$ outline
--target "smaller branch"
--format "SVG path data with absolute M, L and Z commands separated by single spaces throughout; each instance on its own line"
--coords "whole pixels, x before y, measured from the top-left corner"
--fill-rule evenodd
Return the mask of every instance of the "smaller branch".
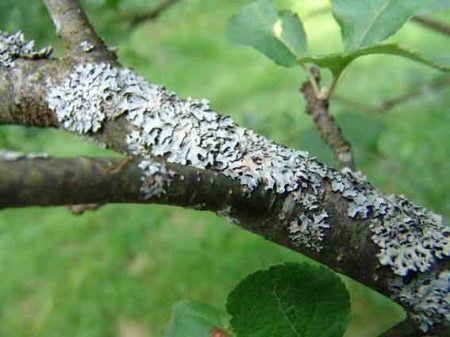
M 378 337 L 423 337 L 424 335 L 410 320 L 406 319 L 392 327 Z
M 78 57 L 87 58 L 88 53 L 94 59 L 102 59 L 105 61 L 115 61 L 115 55 L 109 51 L 105 44 L 96 33 L 89 22 L 87 17 L 77 0 L 44 0 L 47 8 L 52 18 L 58 34 L 62 39 L 65 45 L 66 55 L 70 58 L 76 58 Z
M 431 18 L 426 16 L 413 16 L 412 21 L 436 32 L 449 36 L 450 36 L 450 24 L 445 23 Z
M 390 99 L 386 100 L 382 102 L 376 106 L 372 106 L 365 104 L 344 96 L 338 95 L 334 95 L 333 98 L 340 102 L 353 107 L 359 110 L 365 111 L 372 114 L 382 113 L 392 109 L 397 106 L 408 102 L 414 99 L 427 94 L 433 91 L 437 91 L 441 90 L 450 85 L 450 77 L 442 77 L 432 81 L 431 83 L 427 84 L 415 89 L 412 91 Z
M 312 68 L 311 71 L 314 81 L 310 80 L 304 83 L 300 90 L 304 97 L 307 103 L 306 110 L 307 113 L 312 116 L 314 122 L 322 138 L 333 151 L 335 159 L 339 165 L 340 168 L 349 168 L 353 170 L 355 169 L 353 154 L 350 143 L 345 139 L 333 116 L 329 112 L 329 99 L 316 94 L 317 90 L 313 84 L 314 82 L 317 87 L 320 83 L 320 73 L 316 68 Z
M 130 28 L 134 28 L 138 25 L 145 21 L 149 21 L 157 19 L 159 16 L 173 5 L 180 1 L 178 0 L 161 0 L 157 6 L 150 11 L 145 13 L 131 13 L 125 16 L 125 20 L 129 21 Z

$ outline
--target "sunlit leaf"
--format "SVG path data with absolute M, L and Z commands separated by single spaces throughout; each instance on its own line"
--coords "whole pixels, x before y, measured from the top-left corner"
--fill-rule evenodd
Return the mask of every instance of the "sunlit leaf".
M 277 12 L 272 0 L 257 0 L 244 7 L 236 15 L 232 17 L 228 23 L 226 33 L 229 39 L 236 43 L 253 47 L 264 54 L 279 65 L 288 67 L 295 64 L 295 60 L 306 52 L 306 36 L 301 22 L 297 14 L 286 10 Z

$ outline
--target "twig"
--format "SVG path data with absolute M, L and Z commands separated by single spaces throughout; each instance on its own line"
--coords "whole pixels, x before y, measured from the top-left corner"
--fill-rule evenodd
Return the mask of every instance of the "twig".
M 413 16 L 412 21 L 436 32 L 441 33 L 445 35 L 450 36 L 450 24 L 445 23 L 431 18 L 426 16 Z
M 100 38 L 95 32 L 88 19 L 77 0 L 44 0 L 46 6 L 50 14 L 58 34 L 64 42 L 65 46 L 66 57 L 73 58 L 94 59 L 99 58 L 105 61 L 115 61 L 115 54 L 111 53 Z M 91 57 L 87 57 L 88 53 Z
M 447 77 L 441 77 L 434 80 L 430 83 L 417 88 L 412 91 L 390 99 L 386 100 L 375 106 L 371 106 L 357 101 L 345 96 L 335 94 L 333 97 L 334 99 L 343 103 L 347 105 L 352 106 L 359 110 L 365 111 L 372 114 L 383 113 L 397 106 L 424 95 L 430 93 L 430 91 L 436 91 L 441 90 L 450 85 L 450 77 L 446 76 Z
M 126 15 L 125 19 L 130 22 L 129 24 L 131 28 L 135 28 L 138 25 L 145 21 L 149 21 L 154 20 L 157 18 L 164 12 L 173 5 L 177 3 L 180 0 L 162 0 L 157 6 L 150 11 L 145 13 L 135 13 Z
M 344 137 L 333 116 L 329 112 L 329 102 L 328 98 L 318 96 L 316 93 L 317 89 L 313 85 L 314 82 L 317 87 L 320 83 L 320 72 L 316 67 L 311 69 L 317 69 L 310 72 L 314 79 L 314 81 L 309 80 L 305 82 L 300 90 L 304 97 L 307 103 L 306 112 L 311 115 L 314 122 L 322 138 L 333 151 L 335 159 L 339 165 L 340 168 L 349 168 L 353 170 L 355 169 L 353 154 L 350 143 Z

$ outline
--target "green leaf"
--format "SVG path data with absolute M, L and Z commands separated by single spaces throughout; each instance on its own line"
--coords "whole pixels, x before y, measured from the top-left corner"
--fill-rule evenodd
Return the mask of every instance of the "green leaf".
M 304 31 L 303 26 L 298 15 L 288 10 L 282 10 L 278 14 L 272 0 L 257 0 L 245 6 L 234 16 L 229 20 L 226 30 L 227 37 L 233 42 L 244 45 L 253 47 L 264 54 L 278 64 L 287 67 L 293 66 L 298 58 L 305 53 L 307 48 L 306 35 Z
M 438 11 L 446 8 L 450 8 L 450 1 L 446 0 L 332 0 L 332 12 L 340 27 L 343 40 L 346 51 L 356 50 L 362 47 L 373 45 L 384 40 L 399 30 L 408 19 L 415 15 L 428 13 Z
M 222 329 L 226 325 L 228 321 L 226 313 L 207 304 L 195 301 L 180 301 L 175 304 L 172 311 L 172 316 L 167 327 L 164 332 L 163 337 L 225 337 L 230 336 Z
M 296 61 L 300 64 L 309 63 L 313 63 L 320 67 L 328 68 L 336 77 L 350 63 L 357 58 L 362 56 L 374 54 L 383 54 L 401 56 L 430 66 L 445 71 L 450 71 L 450 62 L 445 62 L 433 59 L 427 56 L 422 55 L 417 52 L 401 47 L 396 44 L 381 44 L 364 48 L 352 52 L 331 54 L 319 56 L 303 57 Z
M 338 337 L 343 335 L 348 322 L 350 305 L 348 292 L 338 275 L 326 268 L 305 264 L 296 264 L 291 263 L 272 267 L 268 270 L 258 271 L 250 275 L 240 282 L 234 290 L 229 294 L 227 302 L 227 310 L 232 317 L 231 324 L 238 337 L 263 337 L 272 336 L 295 337 L 301 336 L 316 337 Z

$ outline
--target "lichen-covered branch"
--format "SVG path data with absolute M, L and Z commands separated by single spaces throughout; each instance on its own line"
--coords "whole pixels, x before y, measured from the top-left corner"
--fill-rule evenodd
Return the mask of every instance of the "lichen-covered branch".
M 320 73 L 316 71 L 310 76 L 314 76 L 314 78 L 304 83 L 300 90 L 302 93 L 306 101 L 306 112 L 310 114 L 321 137 L 333 152 L 336 161 L 340 168 L 348 168 L 354 170 L 355 168 L 353 153 L 350 142 L 345 139 L 333 116 L 329 113 L 329 99 L 319 97 L 312 82 L 320 83 Z
M 86 60 L 100 59 L 104 61 L 115 62 L 115 55 L 109 51 L 99 36 L 95 32 L 88 20 L 78 1 L 74 0 L 44 0 L 46 6 L 51 16 L 57 32 L 65 44 L 66 53 L 66 57 L 71 58 L 80 58 Z
M 362 175 L 347 169 L 341 172 L 325 166 L 304 152 L 284 147 L 238 125 L 230 118 L 213 112 L 206 100 L 184 99 L 160 86 L 149 83 L 132 71 L 107 62 L 70 62 L 66 60 L 34 61 L 17 58 L 11 68 L 2 67 L 1 87 L 5 95 L 0 103 L 0 120 L 34 124 L 24 105 L 16 104 L 31 97 L 37 103 L 33 116 L 43 114 L 52 125 L 87 136 L 108 147 L 131 157 L 124 167 L 140 171 L 134 181 L 134 196 L 108 196 L 119 202 L 158 202 L 215 211 L 243 227 L 272 241 L 309 256 L 367 285 L 401 304 L 418 327 L 425 331 L 448 328 L 450 317 L 449 284 L 450 230 L 444 226 L 441 217 L 398 196 L 386 195 L 372 187 Z M 85 200 L 73 200 L 74 203 L 103 203 L 109 200 Z M 110 176 L 112 185 L 119 178 Z M 16 84 L 11 81 L 28 82 Z

